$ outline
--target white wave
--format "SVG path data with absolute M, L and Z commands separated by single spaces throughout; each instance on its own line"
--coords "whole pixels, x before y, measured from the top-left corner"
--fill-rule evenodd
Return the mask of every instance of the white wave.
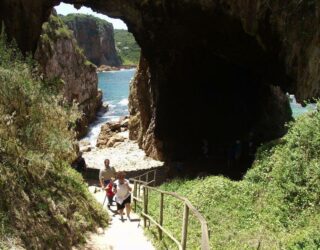
M 135 71 L 136 70 L 135 66 L 134 68 L 125 69 L 125 68 L 120 69 L 120 71 Z
M 122 99 L 118 104 L 122 106 L 127 106 L 128 104 L 128 99 Z
M 95 148 L 97 140 L 101 130 L 102 125 L 106 123 L 107 122 L 114 122 L 118 121 L 121 117 L 120 116 L 110 115 L 108 112 L 103 115 L 103 116 L 98 118 L 98 120 L 89 126 L 89 131 L 87 135 L 83 138 L 82 137 L 81 141 L 87 141 L 89 142 L 91 147 Z
M 97 123 L 91 126 L 90 125 L 89 132 L 86 137 L 85 137 L 80 141 L 89 141 L 91 147 L 95 147 L 96 145 L 97 139 L 99 135 L 101 128 L 101 127 L 105 122 L 106 121 L 98 123 Z
M 108 106 L 111 110 L 111 108 L 115 108 L 117 106 L 114 104 L 110 104 L 110 102 Z

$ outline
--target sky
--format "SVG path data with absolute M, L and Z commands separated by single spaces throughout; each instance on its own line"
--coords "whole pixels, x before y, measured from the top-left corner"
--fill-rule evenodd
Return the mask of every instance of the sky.
M 105 20 L 113 24 L 115 30 L 116 29 L 123 29 L 127 30 L 127 26 L 126 25 L 122 20 L 118 19 L 111 18 L 105 15 L 99 14 L 95 12 L 94 12 L 89 8 L 85 7 L 81 7 L 78 11 L 77 9 L 73 7 L 73 5 L 61 3 L 61 4 L 55 7 L 56 10 L 58 14 L 66 15 L 70 13 L 77 13 L 90 14 Z

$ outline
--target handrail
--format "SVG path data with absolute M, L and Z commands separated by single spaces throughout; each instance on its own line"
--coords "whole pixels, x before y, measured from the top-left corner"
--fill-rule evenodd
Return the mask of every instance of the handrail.
M 155 179 L 156 175 L 154 172 L 153 177 L 154 177 L 150 182 L 147 177 L 152 172 L 157 170 L 153 170 L 134 178 L 129 179 L 134 182 L 133 198 L 134 204 L 134 208 L 136 211 L 137 202 L 143 202 L 143 212 L 140 213 L 144 219 L 144 227 L 146 227 L 146 221 L 147 219 L 153 223 L 158 227 L 159 231 L 159 235 L 160 241 L 162 238 L 162 232 L 166 234 L 170 238 L 178 245 L 179 250 L 185 250 L 187 245 L 188 220 L 189 216 L 189 212 L 191 211 L 199 221 L 201 225 L 201 250 L 210 250 L 209 241 L 209 234 L 208 227 L 207 223 L 205 219 L 201 214 L 191 203 L 188 199 L 176 193 L 172 192 L 165 191 L 154 187 L 149 186 L 149 183 L 155 183 Z M 184 204 L 183 222 L 182 229 L 182 238 L 180 243 L 172 234 L 163 227 L 163 217 L 164 199 L 164 195 L 168 195 L 173 197 L 183 202 Z M 158 222 L 148 214 L 148 196 L 149 190 L 151 190 L 160 193 L 160 217 Z M 143 191 L 143 199 L 141 199 L 141 187 Z M 147 181 L 140 180 L 146 176 Z
M 155 169 L 148 171 L 138 176 L 136 176 L 133 178 L 128 179 L 131 181 L 138 180 L 141 182 L 144 182 L 145 185 L 150 185 L 148 184 L 154 183 L 155 186 L 155 183 L 157 170 Z M 150 182 L 149 179 L 150 174 L 153 174 L 153 178 Z M 144 177 L 145 181 L 140 180 L 143 179 Z

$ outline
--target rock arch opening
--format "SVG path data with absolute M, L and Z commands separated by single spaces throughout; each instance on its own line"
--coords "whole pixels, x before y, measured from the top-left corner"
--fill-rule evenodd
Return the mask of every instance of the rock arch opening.
M 219 1 L 170 1 L 86 0 L 64 0 L 65 3 L 75 4 L 79 7 L 84 5 L 111 17 L 121 18 L 135 37 L 142 50 L 142 57 L 136 80 L 131 89 L 131 135 L 138 140 L 141 147 L 151 156 L 171 162 L 188 161 L 196 161 L 203 158 L 203 144 L 207 144 L 210 157 L 223 159 L 222 164 L 207 164 L 206 170 L 237 177 L 250 165 L 250 161 L 245 162 L 242 169 L 226 170 L 228 151 L 236 140 L 245 141 L 247 137 L 253 136 L 255 145 L 278 137 L 285 133 L 284 123 L 291 119 L 290 107 L 285 92 L 295 93 L 299 101 L 319 96 L 319 66 L 316 55 L 318 55 L 317 42 L 320 34 L 316 29 L 319 18 L 316 14 L 316 4 L 301 3 L 297 6 L 293 3 L 268 3 L 259 1 L 237 2 L 227 0 Z M 32 50 L 39 33 L 37 29 L 46 18 L 51 8 L 62 1 L 39 1 L 4 0 L 0 5 L 0 16 L 8 23 L 13 22 L 10 34 L 17 34 L 18 44 L 25 50 Z M 23 7 L 10 10 L 10 5 L 23 2 Z M 303 36 L 298 34 L 297 27 L 305 31 Z M 5 15 L 5 10 L 12 12 L 10 17 Z M 24 23 L 23 29 L 18 29 L 20 24 Z M 19 25 L 12 19 L 21 20 Z M 28 42 L 24 43 L 23 38 L 27 38 Z M 27 2 L 33 2 L 28 7 Z
M 256 147 L 262 143 L 282 136 L 285 132 L 284 124 L 292 118 L 288 100 L 279 86 L 287 84 L 290 80 L 286 75 L 283 66 L 274 52 L 266 52 L 255 38 L 245 32 L 240 23 L 231 19 L 227 16 L 199 17 L 200 13 L 195 13 L 190 10 L 189 19 L 176 24 L 173 34 L 165 36 L 165 30 L 171 30 L 170 24 L 161 31 L 156 39 L 160 45 L 145 57 L 151 57 L 150 69 L 154 77 L 153 82 L 155 86 L 154 93 L 155 118 L 154 133 L 155 141 L 160 141 L 161 156 L 174 164 L 184 162 L 184 166 L 192 168 L 187 172 L 195 172 L 204 171 L 209 173 L 224 174 L 233 178 L 239 178 L 251 164 Z M 235 145 L 237 140 L 241 145 Z M 278 44 L 277 39 L 272 42 Z M 198 15 L 197 19 L 191 16 Z M 207 23 L 213 24 L 208 27 Z

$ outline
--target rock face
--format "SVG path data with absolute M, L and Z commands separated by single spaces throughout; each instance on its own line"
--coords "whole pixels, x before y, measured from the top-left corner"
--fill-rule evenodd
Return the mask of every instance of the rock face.
M 134 79 L 130 84 L 129 107 L 130 118 L 129 125 L 129 138 L 132 140 L 137 140 L 140 147 L 145 150 L 146 154 L 156 159 L 163 159 L 162 150 L 162 145 L 161 141 L 157 140 L 153 132 L 155 123 L 154 108 L 150 83 L 151 78 L 150 69 L 146 60 L 143 56 L 141 56 L 138 68 Z
M 49 80 L 57 79 L 58 78 L 62 80 L 61 92 L 66 100 L 70 103 L 74 101 L 78 103 L 80 111 L 83 112 L 83 116 L 79 121 L 77 128 L 78 136 L 81 137 L 85 135 L 87 131 L 89 123 L 95 119 L 96 113 L 102 104 L 102 93 L 98 91 L 97 86 L 98 81 L 96 71 L 96 67 L 88 61 L 79 48 L 76 41 L 72 35 L 71 31 L 63 24 L 60 18 L 55 15 L 51 15 L 49 21 L 43 25 L 43 31 L 39 41 L 35 56 L 45 77 Z
M 69 15 L 61 17 L 68 27 L 72 30 L 77 41 L 79 45 L 84 51 L 84 53 L 89 60 L 93 63 L 98 66 L 102 65 L 115 66 L 120 66 L 121 62 L 117 54 L 115 47 L 114 36 L 114 32 L 113 25 L 104 20 L 95 17 L 90 15 L 80 14 L 69 14 Z
M 124 20 L 140 46 L 145 60 L 140 67 L 136 80 L 133 84 L 131 98 L 131 112 L 134 120 L 130 120 L 131 136 L 138 139 L 140 144 L 149 154 L 162 159 L 177 160 L 201 156 L 202 140 L 208 141 L 209 153 L 215 156 L 224 155 L 235 140 L 244 138 L 253 133 L 256 144 L 281 136 L 285 132 L 284 122 L 291 119 L 290 108 L 284 93 L 291 92 L 299 101 L 320 96 L 320 51 L 319 47 L 320 33 L 320 1 L 275 1 L 253 0 L 247 1 L 219 0 L 159 0 L 155 1 L 145 0 L 67 0 L 63 2 L 86 6 L 101 13 Z M 34 50 L 40 27 L 52 6 L 61 2 L 52 0 L 3 0 L 0 4 L 0 19 L 5 21 L 8 33 L 17 39 L 18 43 L 23 50 Z
M 108 122 L 101 127 L 101 129 L 100 133 L 98 137 L 96 146 L 99 148 L 112 147 L 117 145 L 117 143 L 122 142 L 126 139 L 118 133 L 123 132 L 128 129 L 128 121 L 129 121 L 128 117 L 124 117 L 117 122 Z

